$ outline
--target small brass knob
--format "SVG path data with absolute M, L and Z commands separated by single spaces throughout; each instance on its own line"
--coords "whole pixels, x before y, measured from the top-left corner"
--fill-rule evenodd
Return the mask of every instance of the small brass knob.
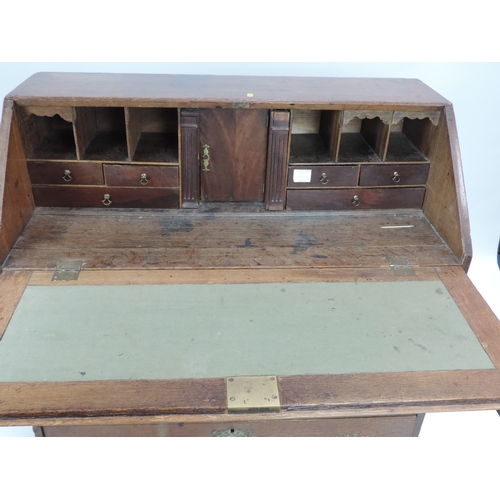
M 399 183 L 401 179 L 399 174 L 396 170 L 393 174 L 392 181 L 396 183 Z
M 104 200 L 103 198 L 102 203 L 106 206 L 108 206 L 112 204 L 112 202 L 109 194 L 104 194 Z
M 73 180 L 73 176 L 72 178 L 70 170 L 64 170 L 64 174 L 62 178 L 63 178 L 64 181 L 69 182 Z
M 140 176 L 140 180 L 139 181 L 141 185 L 147 185 L 149 181 L 147 178 L 147 174 L 146 173 L 142 173 Z
M 358 195 L 354 195 L 352 202 L 352 205 L 356 207 L 360 205 L 360 200 Z

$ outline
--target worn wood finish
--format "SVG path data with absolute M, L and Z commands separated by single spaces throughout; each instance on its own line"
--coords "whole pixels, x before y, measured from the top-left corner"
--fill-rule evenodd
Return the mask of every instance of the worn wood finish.
M 116 208 L 179 208 L 179 190 L 172 188 L 150 188 L 146 189 L 140 188 L 94 187 L 83 187 L 63 186 L 59 187 L 43 186 L 33 186 L 33 195 L 37 206 L 68 207 L 101 207 L 105 209 L 109 206 Z M 110 205 L 102 202 L 107 200 L 105 195 L 109 195 Z
M 424 281 L 440 280 L 437 271 L 433 268 L 420 267 L 415 269 L 415 276 L 397 276 L 388 268 L 373 269 L 369 268 L 355 269 L 350 268 L 320 269 L 315 268 L 305 269 L 234 269 L 160 270 L 110 270 L 82 269 L 77 281 L 52 281 L 54 271 L 34 271 L 29 281 L 29 286 L 69 286 L 102 285 L 191 284 L 287 283 L 332 282 L 361 282 Z
M 75 140 L 77 152 L 77 157 L 80 161 L 85 157 L 85 153 L 97 130 L 96 111 L 94 107 L 75 107 L 73 110 L 73 119 Z
M 361 133 L 349 133 L 351 132 L 341 134 L 341 140 L 339 148 L 338 159 L 338 163 L 375 162 L 380 162 L 381 159 L 368 143 Z
M 181 107 L 209 107 L 216 105 L 231 107 L 236 103 L 243 103 L 253 107 L 268 107 L 271 102 L 274 108 L 286 108 L 292 105 L 297 109 L 342 109 L 350 104 L 365 109 L 419 110 L 424 107 L 437 110 L 450 102 L 417 79 L 345 78 L 287 77 L 180 75 L 101 74 L 83 73 L 37 73 L 13 90 L 8 96 L 22 103 L 38 101 L 46 105 L 74 105 L 75 100 L 85 105 L 110 105 L 115 102 L 125 106 L 135 106 L 139 98 L 153 106 L 160 104 Z
M 35 433 L 38 437 L 98 437 L 102 436 L 127 437 L 303 437 L 414 437 L 418 436 L 421 424 L 420 416 L 414 415 L 390 417 L 354 418 L 293 420 L 278 421 L 274 420 L 266 420 L 264 416 L 260 421 L 242 422 L 237 421 L 202 423 L 179 422 L 173 423 L 134 425 L 96 425 L 74 426 L 50 426 L 38 427 Z
M 335 162 L 335 158 L 325 144 L 323 138 L 318 134 L 292 134 L 290 140 L 290 150 L 289 161 L 290 165 L 328 164 L 332 164 Z
M 446 107 L 440 118 L 439 124 L 428 145 L 428 155 L 432 165 L 439 165 L 439 168 L 430 168 L 423 210 L 431 223 L 461 262 L 464 269 L 468 269 L 472 255 L 472 246 L 470 236 L 470 229 L 465 191 L 455 119 L 452 107 Z
M 290 113 L 283 111 L 270 111 L 269 138 L 267 157 L 267 167 L 265 197 L 266 201 L 266 208 L 273 210 L 283 210 L 286 178 L 287 161 L 289 149 L 290 121 Z
M 421 208 L 425 193 L 424 188 L 360 189 L 351 189 L 309 190 L 300 189 L 289 190 L 287 194 L 287 209 L 294 210 L 355 210 L 389 208 L 400 209 Z
M 423 162 L 427 161 L 427 157 L 423 154 L 421 150 L 412 143 L 404 133 L 400 132 L 395 132 L 390 134 L 389 144 L 386 156 L 386 161 L 391 162 L 406 162 L 410 161 L 419 162 Z M 421 143 L 422 139 L 420 135 L 415 135 L 414 140 Z M 420 128 L 417 132 L 421 132 Z
M 290 167 L 288 178 L 288 187 L 315 188 L 322 188 L 327 189 L 333 187 L 338 187 L 357 186 L 359 166 L 334 166 L 324 165 L 322 166 L 312 166 Z M 297 170 L 311 170 L 311 178 L 310 182 L 296 182 L 294 172 Z
M 67 417 L 82 419 L 99 416 L 139 415 L 143 417 L 150 415 L 182 415 L 216 413 L 223 413 L 226 407 L 224 379 L 186 379 L 184 380 L 144 380 L 81 382 L 27 383 L 0 383 L 0 423 L 10 420 L 31 418 L 44 419 Z
M 201 169 L 201 199 L 208 201 L 235 201 L 258 202 L 264 200 L 264 186 L 266 171 L 267 143 L 268 131 L 266 124 L 268 117 L 268 110 L 228 109 L 202 109 L 200 113 L 200 149 L 207 145 L 210 157 L 208 170 Z
M 199 110 L 182 109 L 180 112 L 181 146 L 181 150 L 182 208 L 197 208 L 200 201 L 200 166 L 199 143 Z
M 142 187 L 148 188 L 155 187 L 179 187 L 179 176 L 178 167 L 157 166 L 145 165 L 118 165 L 104 164 L 104 172 L 107 186 L 119 186 Z M 146 179 L 140 176 L 146 174 Z
M 104 180 L 102 163 L 98 162 L 50 162 L 28 161 L 28 168 L 30 179 L 32 184 L 50 184 L 73 185 L 77 184 L 82 185 L 104 185 Z M 68 176 L 65 171 L 70 171 Z
M 342 122 L 342 112 L 336 111 L 323 111 L 321 114 L 319 133 L 332 158 L 336 161 L 338 154 Z
M 97 423 L 96 419 L 116 418 L 116 423 L 146 423 L 162 421 L 202 421 L 207 419 L 205 414 L 212 414 L 211 421 L 247 421 L 262 419 L 262 415 L 226 415 L 225 379 L 186 379 L 162 381 L 129 381 L 0 383 L 0 422 L 4 425 L 48 425 L 52 422 L 74 424 Z M 403 415 L 441 411 L 454 411 L 476 409 L 497 409 L 500 404 L 498 389 L 500 370 L 456 370 L 450 371 L 324 375 L 301 375 L 278 378 L 283 411 L 265 417 L 271 419 L 327 418 Z
M 132 159 L 134 157 L 138 143 L 140 139 L 142 130 L 142 116 L 139 108 L 135 108 L 125 107 L 125 120 L 126 128 L 128 157 Z
M 477 290 L 466 275 L 463 269 L 457 266 L 450 266 L 450 267 L 439 269 L 439 276 L 466 318 L 469 324 L 473 330 L 492 360 L 496 367 L 500 368 L 500 324 L 495 314 L 493 313 Z
M 389 134 L 390 125 L 385 123 L 378 117 L 371 119 L 366 119 L 362 120 L 361 130 L 361 134 L 380 159 L 384 161 L 385 159 Z
M 61 257 L 84 259 L 86 268 L 160 268 L 269 267 L 364 267 L 379 268 L 388 266 L 387 257 L 406 256 L 413 266 L 457 265 L 456 260 L 420 212 L 411 211 L 407 213 L 327 213 L 280 212 L 252 213 L 205 213 L 185 211 L 171 212 L 123 212 L 104 207 L 103 210 L 79 210 L 37 209 L 28 227 L 19 239 L 6 264 L 7 267 L 37 269 L 53 268 Z M 363 240 L 363 246 L 352 246 L 353 238 Z
M 0 339 L 1 339 L 13 313 L 24 291 L 31 276 L 31 272 L 27 271 L 9 271 L 0 273 Z
M 34 203 L 26 163 L 26 159 L 22 144 L 16 115 L 13 111 L 15 107 L 11 101 L 6 100 L 4 105 L 0 133 L 0 264 L 4 261 L 12 247 L 32 215 L 34 208 Z
M 386 164 L 382 165 L 378 164 L 372 165 L 362 165 L 360 171 L 359 186 L 397 186 L 420 185 L 425 185 L 429 170 L 429 164 Z M 398 175 L 395 176 L 396 171 Z

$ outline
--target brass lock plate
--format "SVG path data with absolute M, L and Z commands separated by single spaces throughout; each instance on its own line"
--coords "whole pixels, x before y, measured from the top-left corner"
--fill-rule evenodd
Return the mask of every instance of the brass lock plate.
M 252 376 L 248 377 L 230 377 L 226 379 L 227 393 L 227 402 L 228 412 L 238 413 L 261 412 L 279 412 L 281 406 L 278 385 L 276 376 Z

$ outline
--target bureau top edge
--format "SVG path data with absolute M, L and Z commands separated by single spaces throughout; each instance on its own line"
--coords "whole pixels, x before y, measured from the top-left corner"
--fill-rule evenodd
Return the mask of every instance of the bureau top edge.
M 223 107 L 243 106 L 248 107 L 271 107 L 289 109 L 299 108 L 356 109 L 380 109 L 386 107 L 393 109 L 438 109 L 452 104 L 418 79 L 384 78 L 283 77 L 193 75 L 93 73 L 36 73 L 6 96 L 21 105 L 37 103 L 48 105 L 98 105 L 143 106 L 209 107 L 216 105 Z

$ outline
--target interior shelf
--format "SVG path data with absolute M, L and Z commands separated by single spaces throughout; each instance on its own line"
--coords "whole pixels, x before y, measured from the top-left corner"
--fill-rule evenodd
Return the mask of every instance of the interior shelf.
M 386 157 L 386 162 L 413 162 L 428 161 L 427 157 L 410 141 L 404 133 L 400 132 L 394 132 L 390 134 L 389 144 Z
M 370 146 L 361 133 L 352 133 L 342 133 L 338 158 L 338 163 L 374 162 L 381 162 L 380 158 Z
M 291 142 L 289 164 L 331 164 L 335 163 L 335 159 L 333 158 L 331 153 L 325 145 L 323 138 L 318 134 L 293 134 Z

